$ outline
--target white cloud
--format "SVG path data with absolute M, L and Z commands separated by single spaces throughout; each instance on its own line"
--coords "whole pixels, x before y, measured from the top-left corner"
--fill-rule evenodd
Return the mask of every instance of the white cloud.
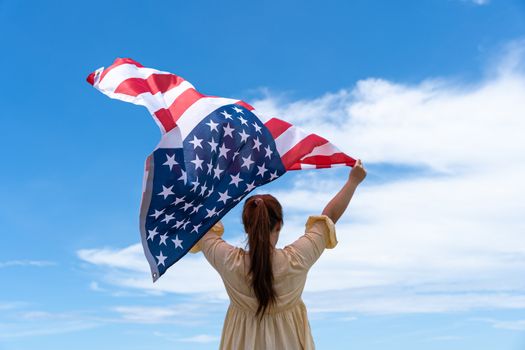
M 164 307 L 160 308 L 152 307 L 115 307 L 114 310 L 122 315 L 122 319 L 127 321 L 141 323 L 159 323 L 165 321 L 165 320 L 174 316 L 181 315 L 181 312 L 177 310 Z
M 519 113 L 525 109 L 524 88 L 524 78 L 517 74 L 501 78 L 470 88 L 443 81 L 433 80 L 424 82 L 416 86 L 408 86 L 377 79 L 369 79 L 358 82 L 355 89 L 326 95 L 312 101 L 299 101 L 288 103 L 280 98 L 271 96 L 253 105 L 267 115 L 283 116 L 304 128 L 329 137 L 332 142 L 348 152 L 371 163 L 391 163 L 415 166 L 424 166 L 439 172 L 453 172 L 481 170 L 485 168 L 519 163 L 525 156 L 517 151 L 523 144 L 521 134 L 524 122 Z
M 515 320 L 500 320 L 489 318 L 475 318 L 471 320 L 486 322 L 491 324 L 494 328 L 511 330 L 520 331 L 525 331 L 525 319 Z
M 481 6 L 488 5 L 490 2 L 490 0 L 459 0 L 462 1 L 464 3 L 469 3 L 474 5 Z
M 207 315 L 216 311 L 220 308 L 223 309 L 224 307 L 223 303 L 219 304 L 212 301 L 196 298 L 193 300 L 183 302 L 176 304 L 157 306 L 116 306 L 111 309 L 118 314 L 118 317 L 109 319 L 115 322 L 120 322 L 146 324 L 182 324 L 186 326 L 193 324 L 201 324 L 205 320 Z
M 465 338 L 461 336 L 447 335 L 443 335 L 441 336 L 434 336 L 427 339 L 429 341 L 433 341 L 431 342 L 438 341 L 453 341 Z
M 11 312 L 2 312 L 0 315 L 0 339 L 24 338 L 40 336 L 47 336 L 81 331 L 91 329 L 101 325 L 100 321 L 86 315 L 74 312 L 52 312 L 37 310 L 21 310 L 22 306 L 27 306 L 27 303 L 17 303 L 3 310 L 11 310 Z
M 473 310 L 508 309 L 525 309 L 525 295 L 517 295 L 507 292 L 457 291 L 445 291 L 441 292 L 420 290 L 416 287 L 410 286 L 405 287 L 387 286 L 385 287 L 375 287 L 344 289 L 338 291 L 306 292 L 304 298 L 309 313 L 344 313 L 385 314 L 422 313 L 435 313 L 458 312 Z
M 141 244 L 135 244 L 123 249 L 85 249 L 77 252 L 79 258 L 92 264 L 109 268 L 115 271 L 106 277 L 106 282 L 110 284 L 147 291 L 151 293 L 173 292 L 178 293 L 210 293 L 222 298 L 226 296 L 220 277 L 207 262 L 201 253 L 195 255 L 189 254 L 170 269 L 170 273 L 164 276 L 154 284 L 151 282 L 150 271 Z M 191 283 L 181 283 L 180 281 L 191 281 Z
M 73 321 L 66 323 L 54 324 L 48 324 L 36 326 L 32 325 L 23 326 L 17 325 L 10 325 L 0 324 L 0 339 L 23 338 L 38 336 L 42 336 L 62 334 L 81 331 L 91 329 L 97 327 L 98 323 L 80 321 L 80 322 Z
M 0 262 L 0 268 L 3 268 L 17 266 L 25 266 L 42 267 L 53 266 L 57 264 L 55 262 L 39 260 L 11 260 L 9 261 Z
M 105 290 L 105 289 L 100 287 L 99 283 L 95 281 L 92 281 L 89 285 L 89 289 L 93 291 L 100 292 L 104 292 Z
M 123 320 L 132 322 L 137 323 L 159 323 L 178 315 L 183 315 L 182 310 L 175 309 L 166 307 L 125 307 L 115 307 L 113 310 L 121 314 Z
M 133 271 L 149 272 L 147 263 L 142 260 L 137 260 L 137 256 L 143 252 L 140 244 L 136 244 L 123 249 L 116 250 L 107 248 L 101 249 L 84 249 L 77 252 L 78 256 L 83 260 L 93 264 Z
M 201 335 L 191 336 L 193 337 L 180 338 L 179 341 L 187 342 L 200 343 L 204 343 L 217 342 L 219 339 L 219 337 L 205 334 L 199 334 Z
M 510 45 L 507 52 L 497 65 L 487 70 L 487 79 L 474 85 L 446 79 L 430 79 L 414 86 L 377 79 L 360 80 L 354 88 L 324 95 L 312 100 L 287 101 L 285 97 L 269 95 L 253 104 L 263 114 L 280 116 L 304 128 L 325 136 L 349 154 L 361 158 L 370 169 L 368 183 L 359 188 L 347 214 L 337 225 L 339 245 L 325 254 L 311 271 L 305 290 L 305 300 L 312 312 L 353 311 L 369 313 L 438 312 L 486 308 L 525 308 L 525 279 L 516 277 L 525 274 L 525 226 L 523 222 L 525 187 L 525 76 L 522 71 L 523 52 L 519 41 Z M 185 257 L 153 286 L 141 246 L 137 244 L 123 249 L 92 249 L 77 252 L 83 261 L 112 270 L 103 276 L 108 284 L 154 292 L 209 293 L 219 300 L 227 298 L 220 278 L 201 255 Z M 292 187 L 274 192 L 284 205 L 287 218 L 280 245 L 291 242 L 303 230 L 306 213 L 318 213 L 342 183 L 333 170 L 304 172 Z M 390 181 L 388 166 L 406 166 L 420 170 L 412 172 L 399 173 Z M 374 183 L 374 178 L 384 179 Z
M 26 305 L 26 303 L 20 302 L 0 302 L 0 310 L 10 310 L 19 308 L 25 305 Z
M 487 0 L 471 0 L 472 2 L 473 3 L 477 5 L 486 5 L 491 1 Z
M 189 337 L 181 337 L 175 334 L 161 332 L 155 331 L 154 335 L 165 339 L 174 342 L 185 342 L 205 344 L 215 342 L 217 342 L 221 339 L 217 336 L 208 334 L 201 334 Z

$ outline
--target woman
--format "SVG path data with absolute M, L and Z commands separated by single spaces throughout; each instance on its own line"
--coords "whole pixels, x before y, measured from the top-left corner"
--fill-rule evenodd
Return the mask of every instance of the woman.
M 242 217 L 245 230 L 248 235 L 249 251 L 228 244 L 220 237 L 224 231 L 221 223 L 216 224 L 199 242 L 194 248 L 193 252 L 202 250 L 207 260 L 220 274 L 230 299 L 221 338 L 220 349 L 315 349 L 305 306 L 301 298 L 308 271 L 326 248 L 334 248 L 337 243 L 334 225 L 346 209 L 357 187 L 366 176 L 366 171 L 359 159 L 353 168 L 345 185 L 327 205 L 320 216 L 311 216 L 307 219 L 305 234 L 289 245 L 280 250 L 275 248 L 283 221 L 281 205 L 272 195 L 255 195 L 245 201 Z

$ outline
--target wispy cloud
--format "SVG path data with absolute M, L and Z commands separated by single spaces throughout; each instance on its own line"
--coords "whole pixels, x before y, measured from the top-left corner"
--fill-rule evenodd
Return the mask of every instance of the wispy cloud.
M 344 289 L 337 291 L 311 292 L 305 292 L 303 297 L 310 313 L 357 313 L 378 315 L 393 314 L 460 312 L 474 310 L 509 309 L 525 309 L 525 295 L 506 292 L 485 292 L 481 291 L 461 292 L 445 291 L 441 292 L 431 291 L 425 292 L 413 287 L 406 287 L 386 286 L 384 287 L 370 287 L 355 289 Z
M 471 2 L 477 5 L 485 5 L 489 4 L 490 0 L 471 0 Z
M 176 342 L 185 342 L 205 344 L 209 343 L 218 342 L 221 338 L 215 335 L 205 334 L 199 334 L 194 336 L 188 337 L 182 337 L 178 335 L 169 333 L 160 332 L 156 331 L 154 335 L 165 339 L 169 341 Z
M 55 266 L 56 264 L 55 262 L 42 260 L 9 260 L 11 261 L 6 261 L 0 262 L 0 268 L 4 268 L 18 266 L 23 266 L 42 267 Z
M 501 320 L 490 318 L 475 318 L 471 320 L 485 322 L 491 324 L 494 328 L 511 330 L 518 331 L 525 331 L 525 319 L 513 320 Z
M 440 336 L 436 336 L 428 338 L 428 341 L 453 341 L 464 338 L 460 336 L 448 335 L 442 335 Z
M 28 304 L 27 303 L 21 302 L 0 302 L 0 310 L 10 310 L 19 308 L 24 306 Z
M 201 335 L 192 336 L 192 337 L 181 338 L 178 340 L 184 342 L 201 343 L 206 343 L 215 342 L 219 340 L 219 337 L 211 335 L 205 334 L 199 334 Z
M 190 298 L 178 298 L 178 303 L 164 304 L 157 306 L 151 305 L 151 299 L 149 306 L 122 305 L 84 310 L 71 310 L 58 312 L 28 308 L 29 303 L 4 303 L 0 304 L 0 333 L 0 339 L 27 338 L 56 335 L 82 331 L 109 325 L 122 324 L 140 324 L 146 328 L 157 329 L 164 326 L 177 325 L 178 330 L 190 330 L 179 336 L 169 335 L 173 341 L 202 342 L 212 342 L 212 337 L 207 338 L 192 331 L 196 329 L 201 329 L 210 322 L 209 314 L 219 314 L 219 308 L 223 313 L 226 308 L 224 301 L 220 302 L 197 296 Z M 192 333 L 196 338 L 191 337 Z
M 10 313 L 5 312 L 0 315 L 0 339 L 27 338 L 31 337 L 55 335 L 76 332 L 91 329 L 100 326 L 102 323 L 95 318 L 81 313 L 73 312 L 52 312 L 37 310 L 27 310 L 22 308 L 28 304 L 17 304 L 16 307 L 10 308 Z
M 195 255 L 189 254 L 170 269 L 172 277 L 162 278 L 153 285 L 149 272 L 149 268 L 145 259 L 141 244 L 135 244 L 123 249 L 85 249 L 77 252 L 78 257 L 84 261 L 103 268 L 108 268 L 113 271 L 112 275 L 107 275 L 105 279 L 107 283 L 123 287 L 143 290 L 153 293 L 171 292 L 176 293 L 210 293 L 227 298 L 221 280 L 216 272 L 205 260 L 202 254 Z M 192 281 L 192 283 L 180 283 L 181 280 L 186 281 Z
M 225 309 L 224 304 L 219 304 L 196 298 L 176 304 L 157 306 L 117 306 L 112 308 L 112 311 L 116 313 L 118 317 L 111 320 L 115 322 L 123 322 L 145 324 L 182 324 L 186 325 L 203 323 L 206 318 L 206 316 L 220 309 Z
M 91 281 L 93 282 L 90 282 L 89 287 L 90 290 L 98 292 L 102 292 L 107 291 L 104 288 L 100 287 L 99 283 L 95 281 Z
M 0 339 L 22 338 L 62 334 L 86 330 L 94 328 L 98 326 L 98 323 L 84 322 L 76 322 L 72 322 L 56 324 L 50 324 L 42 325 L 37 327 L 33 326 L 22 327 L 19 325 L 8 325 L 0 324 Z
M 475 84 L 443 79 L 430 79 L 413 86 L 374 78 L 359 81 L 354 88 L 326 94 L 311 100 L 288 101 L 285 97 L 269 94 L 254 104 L 262 114 L 282 116 L 300 126 L 324 135 L 347 152 L 363 159 L 370 168 L 369 183 L 359 189 L 347 215 L 337 225 L 339 244 L 336 249 L 326 252 L 310 273 L 305 292 L 311 311 L 326 312 L 341 310 L 368 313 L 440 312 L 486 308 L 525 308 L 525 280 L 515 278 L 525 273 L 525 245 L 523 220 L 525 189 L 525 137 L 525 76 L 522 70 L 523 50 L 514 42 L 497 65 L 490 68 L 486 79 Z M 187 256 L 178 263 L 155 286 L 151 282 L 141 246 L 137 244 L 121 249 L 94 249 L 78 251 L 79 258 L 102 269 L 104 281 L 117 286 L 155 292 L 210 293 L 220 300 L 226 298 L 220 278 L 201 256 Z M 284 206 L 288 218 L 280 240 L 291 243 L 304 228 L 305 214 L 319 212 L 341 184 L 341 179 L 328 172 L 304 172 L 294 186 L 274 192 Z M 416 173 L 400 171 L 400 167 L 423 170 Z

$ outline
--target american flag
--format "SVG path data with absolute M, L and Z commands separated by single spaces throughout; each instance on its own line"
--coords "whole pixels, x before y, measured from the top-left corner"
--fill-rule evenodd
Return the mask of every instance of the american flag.
M 174 74 L 144 67 L 140 63 L 128 58 L 119 58 L 108 68 L 102 67 L 89 75 L 87 81 L 107 96 L 147 107 L 162 132 L 161 141 L 146 160 L 140 216 L 140 228 L 143 248 L 155 282 L 171 266 L 184 256 L 215 223 L 254 189 L 278 178 L 288 170 L 315 168 L 324 168 L 340 165 L 354 166 L 355 160 L 339 150 L 325 139 L 315 134 L 309 134 L 281 119 L 265 117 L 256 112 L 252 106 L 240 100 L 202 95 L 189 82 Z

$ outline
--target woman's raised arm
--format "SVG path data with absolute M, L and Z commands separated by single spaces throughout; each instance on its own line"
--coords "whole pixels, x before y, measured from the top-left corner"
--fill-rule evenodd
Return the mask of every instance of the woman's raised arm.
M 328 216 L 335 224 L 342 215 L 346 209 L 358 185 L 363 181 L 366 176 L 366 171 L 362 164 L 361 160 L 359 158 L 356 163 L 352 169 L 350 173 L 347 181 L 340 191 L 333 197 L 323 210 L 322 214 Z

